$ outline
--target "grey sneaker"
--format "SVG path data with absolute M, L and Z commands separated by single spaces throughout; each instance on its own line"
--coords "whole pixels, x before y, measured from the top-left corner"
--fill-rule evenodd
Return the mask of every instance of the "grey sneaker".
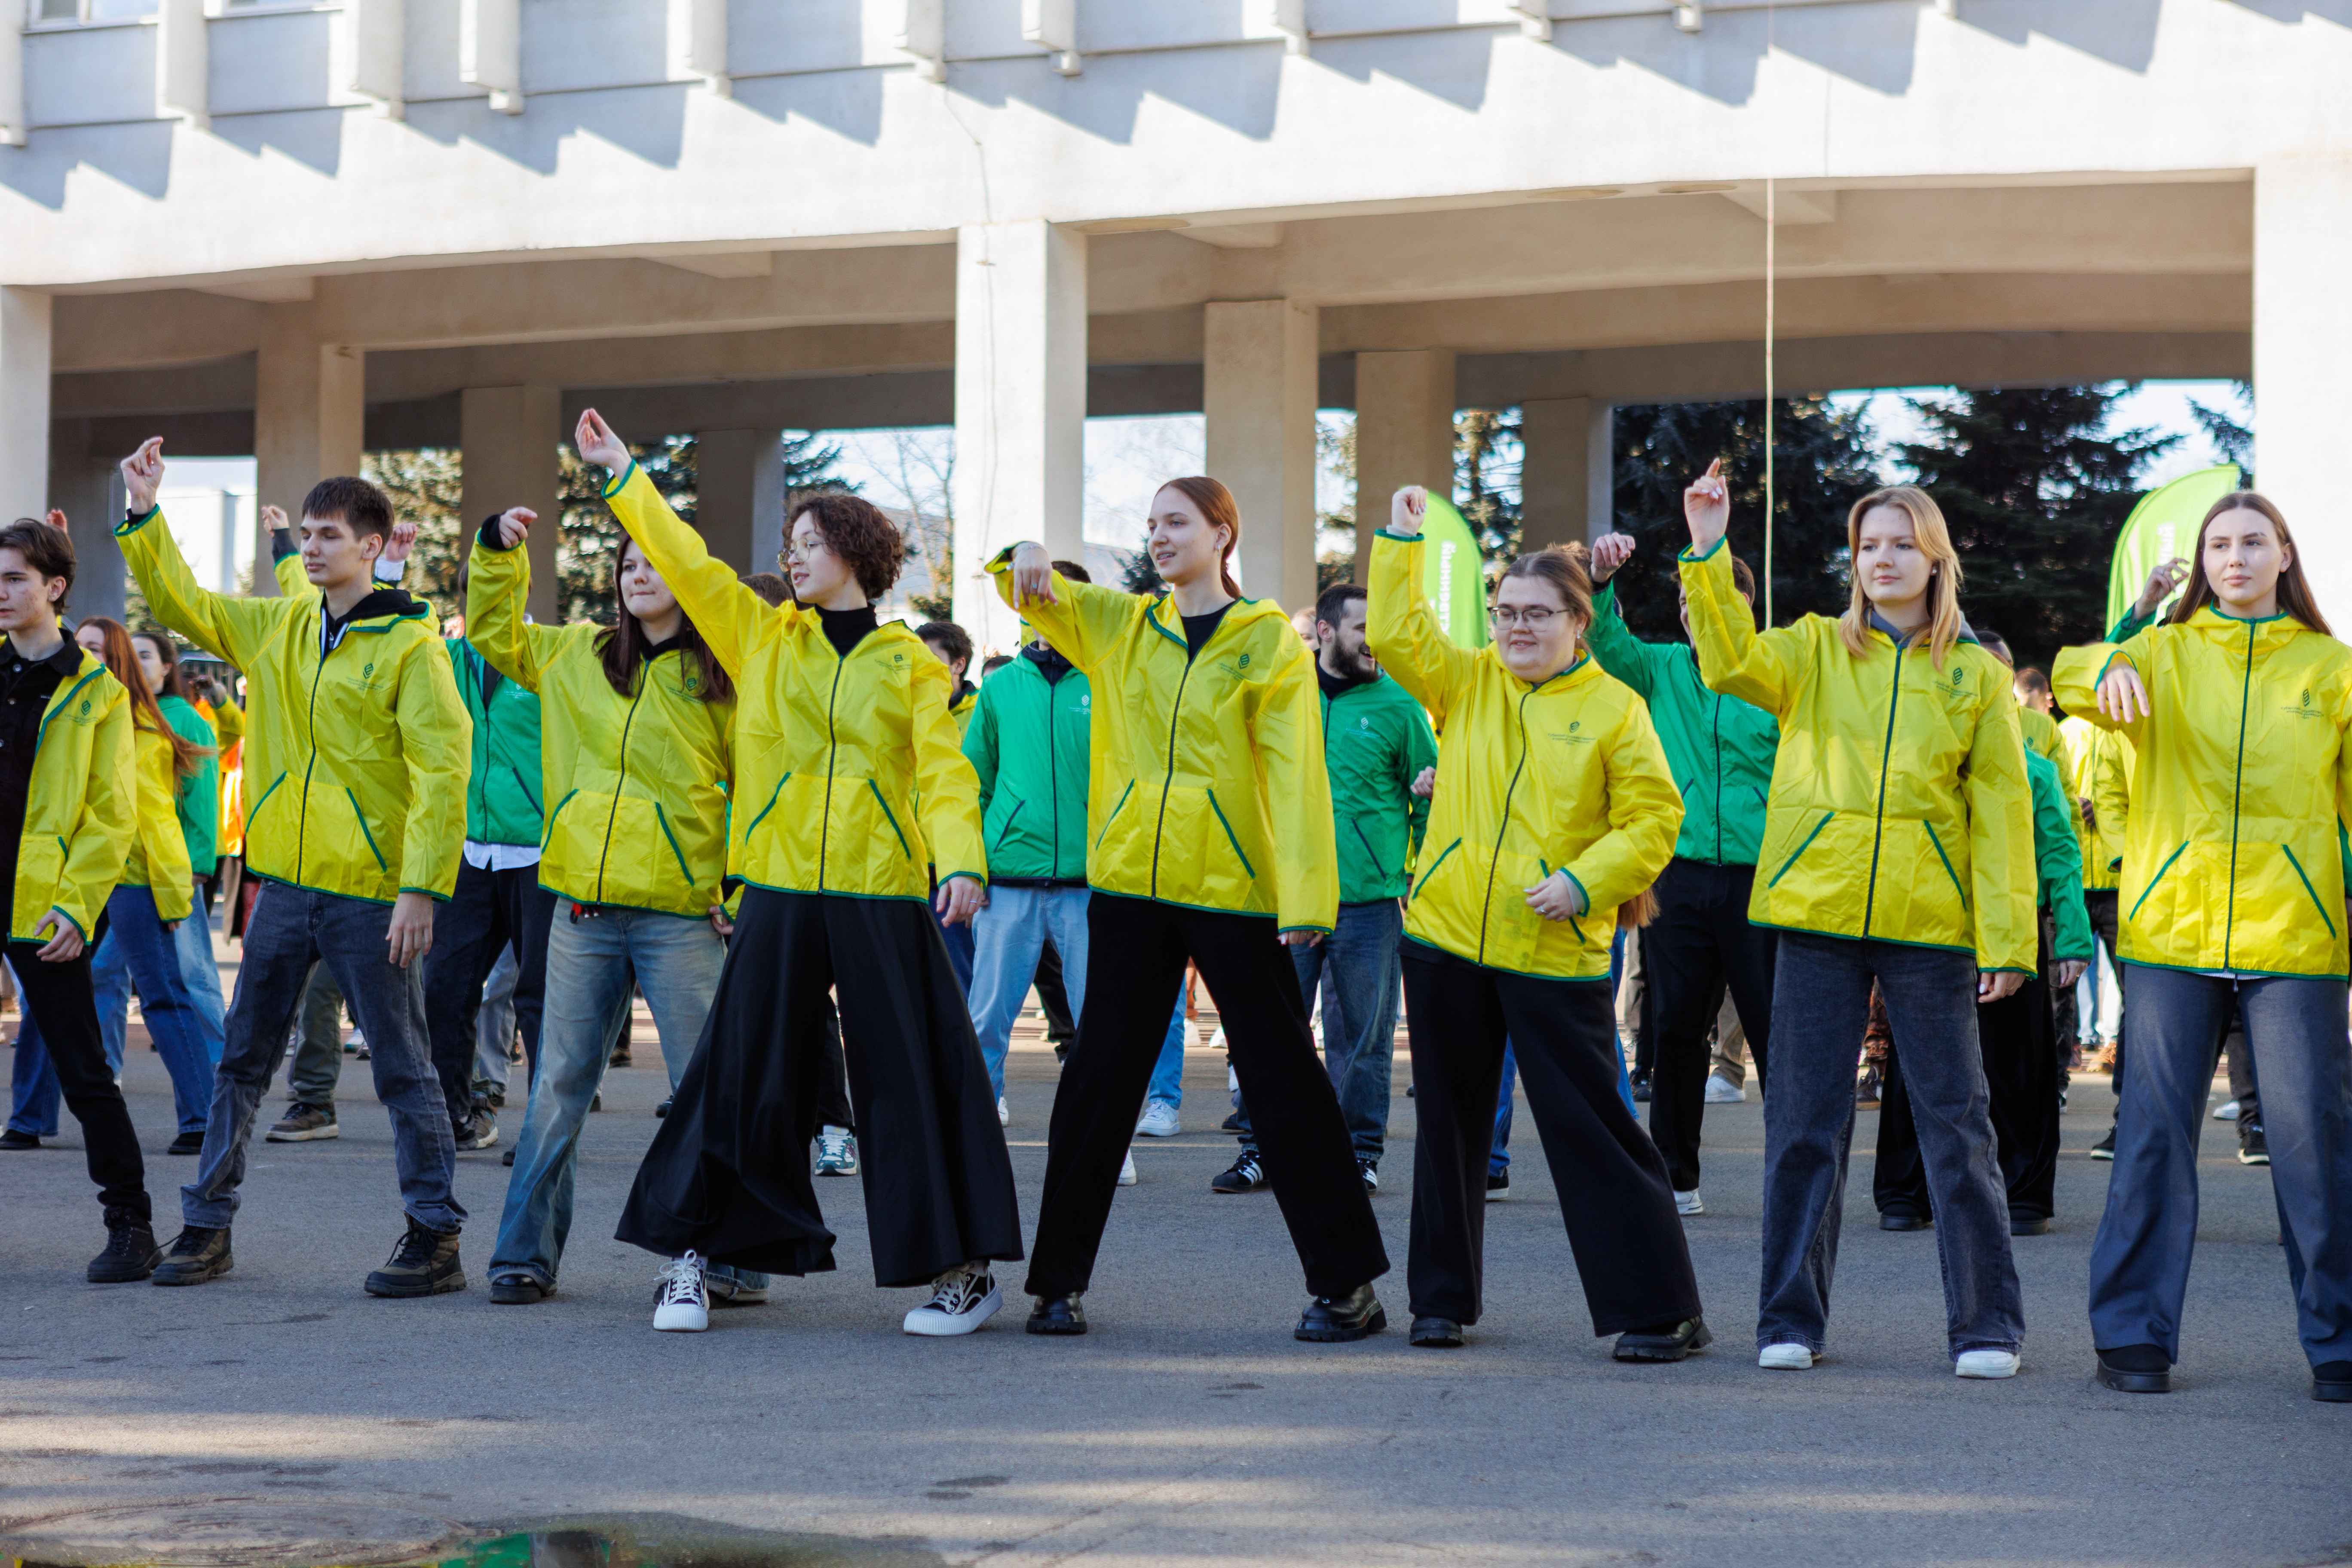
M 297 1101 L 289 1105 L 287 1114 L 268 1129 L 265 1141 L 287 1142 L 334 1139 L 341 1135 L 333 1105 L 315 1106 Z
M 486 1105 L 477 1107 L 470 1120 L 455 1131 L 455 1146 L 459 1151 L 486 1150 L 498 1144 L 499 1134 L 495 1113 Z

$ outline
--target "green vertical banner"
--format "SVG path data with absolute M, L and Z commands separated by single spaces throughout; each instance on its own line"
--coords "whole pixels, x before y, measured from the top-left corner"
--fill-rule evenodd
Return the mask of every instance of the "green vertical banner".
M 2151 571 L 2163 562 L 2192 553 L 2200 521 L 2213 503 L 2240 487 L 2242 474 L 2235 465 L 2226 464 L 2184 476 L 2146 494 L 2134 509 L 2119 534 L 2112 560 L 2105 626 L 2112 628 L 2137 597 Z
M 1440 626 L 1449 639 L 1461 647 L 1476 649 L 1490 642 L 1481 552 L 1475 534 L 1465 519 L 1450 501 L 1433 492 L 1428 495 L 1422 532 L 1426 544 L 1423 556 L 1424 590 L 1433 603 Z

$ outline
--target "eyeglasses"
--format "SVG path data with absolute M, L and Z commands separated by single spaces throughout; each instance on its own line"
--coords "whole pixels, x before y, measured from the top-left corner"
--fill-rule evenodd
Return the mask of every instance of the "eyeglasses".
M 1559 609 L 1539 606 L 1525 607 L 1496 605 L 1490 609 L 1491 617 L 1496 625 L 1506 627 L 1524 626 L 1532 632 L 1545 631 L 1553 618 L 1565 613 Z

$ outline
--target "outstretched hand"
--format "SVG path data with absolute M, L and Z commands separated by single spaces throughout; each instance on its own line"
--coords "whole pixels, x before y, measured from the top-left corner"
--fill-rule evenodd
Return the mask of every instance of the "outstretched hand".
M 271 532 L 290 528 L 290 521 L 283 509 L 272 504 L 264 504 L 259 510 L 259 519 L 265 531 Z
M 1424 487 L 1412 485 L 1401 488 L 1392 496 L 1390 531 L 1406 537 L 1418 536 L 1423 527 L 1429 494 Z
M 1055 604 L 1059 602 L 1053 586 L 1054 570 L 1050 554 L 1042 544 L 1024 541 L 1014 547 L 1011 562 L 1016 609 L 1034 604 Z
M 124 481 L 129 510 L 142 516 L 152 510 L 164 469 L 161 455 L 163 437 L 150 437 L 121 463 L 120 469 Z
M 2101 712 L 2119 724 L 2127 724 L 2151 715 L 2152 710 L 2145 686 L 2137 669 L 2126 663 L 2118 663 L 2100 680 L 2097 689 L 2097 702 Z
M 50 509 L 47 514 L 46 521 L 49 526 L 56 528 L 62 533 L 69 533 L 69 528 L 67 513 L 59 509 Z
M 1635 553 L 1636 542 L 1631 535 L 1622 532 L 1611 532 L 1591 542 L 1590 580 L 1596 587 L 1609 580 Z
M 413 549 L 418 533 L 418 526 L 415 521 L 402 521 L 394 523 L 382 557 L 384 561 L 396 564 L 405 562 Z
M 1702 553 L 1713 547 L 1727 532 L 1729 511 L 1727 486 L 1722 475 L 1722 461 L 1718 458 L 1685 492 L 1685 517 L 1694 550 Z
M 531 509 L 518 506 L 502 512 L 497 520 L 498 536 L 501 548 L 511 549 L 524 542 L 530 528 L 536 521 L 538 514 Z
M 610 426 L 593 407 L 583 411 L 575 427 L 574 447 L 583 460 L 600 465 L 616 475 L 626 469 L 630 460 L 627 449 Z

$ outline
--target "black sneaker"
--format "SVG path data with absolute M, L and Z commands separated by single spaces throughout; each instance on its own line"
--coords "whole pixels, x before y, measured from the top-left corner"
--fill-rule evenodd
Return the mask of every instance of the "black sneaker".
M 1492 1203 L 1507 1200 L 1510 1193 L 1510 1180 L 1507 1173 L 1489 1173 L 1486 1188 L 1486 1201 Z
M 1036 1297 L 1025 1326 L 1026 1333 L 1051 1336 L 1074 1336 L 1086 1334 L 1087 1328 L 1079 1291 L 1055 1297 Z
M 126 1216 L 120 1221 L 110 1221 L 108 1246 L 86 1268 L 86 1280 L 94 1284 L 131 1282 L 150 1278 L 163 1256 L 149 1223 Z
M 493 1275 L 488 1299 L 495 1304 L 536 1304 L 552 1295 L 552 1288 L 534 1275 L 521 1272 Z
M 296 1101 L 289 1105 L 286 1115 L 267 1131 L 266 1141 L 286 1142 L 333 1139 L 341 1135 L 333 1105 L 313 1106 Z
M 1263 1189 L 1268 1183 L 1259 1155 L 1255 1152 L 1244 1152 L 1230 1167 L 1212 1179 L 1211 1186 L 1213 1192 L 1228 1194 L 1248 1193 Z
M 2251 1166 L 2266 1166 L 2271 1163 L 2264 1131 L 2260 1123 L 2241 1119 L 2238 1124 L 2239 1147 L 2238 1159 L 2241 1163 Z
M 616 1047 L 610 1057 L 608 1065 L 613 1068 L 630 1068 L 633 1064 L 631 1043 L 625 1037 Z
M 174 1156 L 201 1154 L 205 1135 L 203 1131 L 187 1131 L 177 1134 L 168 1148 L 167 1153 Z
M 0 1131 L 0 1151 L 37 1151 L 42 1146 L 39 1136 L 12 1129 Z
M 1646 1073 L 1633 1076 L 1631 1081 L 1631 1090 L 1633 1100 L 1638 1103 L 1648 1103 L 1652 1099 L 1652 1076 Z
M 670 1112 L 674 1103 L 674 1097 L 663 1099 L 655 1108 L 654 1114 L 656 1119 L 666 1119 Z
M 1230 1114 L 1220 1123 L 1220 1131 L 1232 1135 L 1240 1135 L 1247 1131 L 1238 1111 Z
M 186 1226 L 180 1232 L 151 1275 L 152 1282 L 158 1286 L 185 1286 L 204 1283 L 229 1273 L 234 1267 L 230 1228 Z
M 495 1114 L 488 1106 L 477 1107 L 473 1114 L 464 1125 L 455 1130 L 455 1147 L 460 1152 L 488 1149 L 496 1145 L 499 1135 Z
M 2091 1159 L 2098 1161 L 2114 1161 L 2116 1133 L 2112 1125 L 2107 1132 L 2090 1147 L 2089 1153 Z
M 368 1294 L 389 1298 L 412 1298 L 460 1290 L 467 1286 L 458 1255 L 458 1233 L 439 1233 L 410 1218 L 405 1232 L 384 1266 L 368 1275 L 363 1286 Z
M 1349 1342 L 1360 1340 L 1387 1327 L 1385 1313 L 1370 1282 L 1343 1296 L 1314 1298 L 1305 1310 L 1293 1334 L 1297 1340 L 1316 1342 Z
M 516 1147 L 509 1144 L 501 1158 L 501 1164 L 509 1168 L 516 1163 Z

